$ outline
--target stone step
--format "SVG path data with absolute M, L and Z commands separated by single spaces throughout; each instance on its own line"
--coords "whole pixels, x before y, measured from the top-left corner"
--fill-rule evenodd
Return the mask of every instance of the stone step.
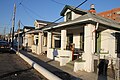
M 59 57 L 55 57 L 55 61 L 60 61 Z
M 74 63 L 75 62 L 71 61 L 70 62 L 65 65 L 65 66 L 71 68 L 69 69 L 74 69 Z
M 79 58 L 73 61 L 68 62 L 65 66 L 70 68 L 73 69 L 74 69 L 74 63 L 77 62 L 86 62 L 80 58 Z
M 73 65 L 74 65 L 74 61 L 71 61 L 66 64 Z

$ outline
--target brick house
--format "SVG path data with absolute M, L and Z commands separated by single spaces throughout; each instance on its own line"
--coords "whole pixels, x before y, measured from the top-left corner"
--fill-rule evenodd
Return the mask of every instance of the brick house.
M 107 18 L 120 22 L 120 8 L 114 8 L 114 9 L 102 12 L 101 12 L 97 14 L 103 17 Z

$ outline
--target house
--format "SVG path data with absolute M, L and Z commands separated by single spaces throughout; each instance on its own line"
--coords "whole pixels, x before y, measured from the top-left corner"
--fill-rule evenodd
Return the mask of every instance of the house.
M 114 9 L 102 12 L 101 12 L 97 14 L 106 18 L 108 18 L 114 20 L 118 22 L 120 22 L 120 8 L 114 8 Z
M 31 48 L 32 52 L 38 54 L 39 55 L 45 53 L 47 53 L 47 32 L 44 31 L 44 33 L 41 29 L 52 23 L 53 26 L 53 23 L 48 21 L 39 20 L 35 20 L 34 24 L 35 28 L 35 30 L 28 31 L 26 34 L 30 36 L 28 37 L 33 37 L 31 39 L 29 38 L 30 41 L 28 42 L 28 46 Z M 55 23 L 54 24 L 55 26 Z M 29 45 L 30 44 L 32 45 Z
M 99 16 L 96 12 L 93 5 L 92 4 L 90 10 L 84 10 L 77 8 L 73 6 L 66 5 L 61 12 L 60 15 L 64 17 L 64 22 L 56 23 L 40 20 L 35 20 L 34 24 L 35 28 L 35 29 L 28 31 L 26 31 L 24 38 L 24 46 L 27 42 L 29 48 L 32 49 L 32 52 L 36 53 L 39 55 L 47 52 L 47 57 L 49 58 L 60 62 L 60 66 L 63 66 L 67 64 L 67 63 L 76 59 L 80 59 L 80 61 L 78 61 L 74 62 L 74 71 L 81 70 L 88 71 L 86 72 L 91 72 L 95 71 L 97 64 L 94 64 L 97 59 L 98 62 L 99 58 L 101 59 L 114 59 L 118 57 L 119 55 L 120 49 L 119 44 L 120 46 L 119 40 L 120 42 L 120 23 L 110 19 Z
M 32 41 L 29 40 L 32 40 L 28 38 L 32 38 L 28 36 L 31 36 L 25 33 L 29 31 L 36 29 L 34 27 L 28 26 L 24 26 L 23 31 L 22 38 L 23 36 L 23 45 L 24 47 L 29 46 L 31 46 L 31 43 L 29 45 L 28 43 Z
M 21 48 L 22 47 L 23 39 L 22 34 L 23 36 L 23 29 L 20 29 L 15 32 L 14 41 L 14 46 L 17 47 L 18 45 L 18 41 Z M 18 36 L 19 36 L 19 37 L 18 38 Z
M 96 14 L 95 11 L 93 10 L 94 12 L 91 12 L 79 9 L 72 6 L 66 5 L 61 12 L 60 15 L 64 17 L 64 22 L 62 22 L 56 25 L 44 27 L 40 30 L 47 33 L 47 57 L 51 59 L 53 59 L 60 62 L 60 65 L 63 66 L 67 63 L 77 58 L 76 57 L 76 56 L 79 58 L 79 55 L 75 53 L 75 49 L 80 50 L 78 51 L 81 56 L 80 57 L 82 59 L 81 61 L 77 63 L 76 61 L 74 64 L 74 71 L 80 70 L 84 70 L 88 72 L 93 72 L 94 70 L 94 62 L 97 58 L 98 60 L 98 54 L 100 57 L 100 59 L 109 58 L 116 58 L 119 51 L 119 43 L 115 43 L 119 41 L 120 25 L 120 23 L 110 19 L 102 17 Z M 74 50 L 69 48 L 74 48 Z

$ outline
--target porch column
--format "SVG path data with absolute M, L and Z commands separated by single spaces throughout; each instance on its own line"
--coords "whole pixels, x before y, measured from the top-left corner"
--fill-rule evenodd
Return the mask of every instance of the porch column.
M 31 47 L 31 35 L 29 33 L 28 38 L 28 46 Z
M 31 47 L 34 43 L 34 34 L 31 34 L 31 41 L 32 39 L 31 43 Z
M 26 44 L 28 43 L 28 36 L 29 35 L 25 34 L 24 41 L 24 45 L 26 48 Z
M 94 70 L 94 66 L 93 55 L 95 51 L 95 26 L 91 24 L 87 24 L 84 28 L 84 49 L 85 53 L 83 54 L 83 58 L 85 61 L 85 67 L 84 67 L 87 72 L 93 72 Z
M 47 32 L 47 57 L 51 59 L 53 59 L 53 55 L 50 51 L 51 45 L 51 39 L 52 41 L 51 37 L 52 39 L 52 33 L 51 32 Z
M 67 49 L 66 48 L 66 47 L 67 41 L 66 43 L 67 39 L 66 41 L 67 34 L 66 30 L 61 30 L 61 50 Z
M 41 54 L 42 52 L 42 47 L 43 43 L 42 40 L 43 42 L 42 38 L 43 40 L 42 35 L 43 35 L 40 31 L 39 36 L 38 40 L 39 38 L 38 43 L 38 53 Z
M 51 32 L 47 32 L 47 49 L 51 48 L 51 41 L 52 33 Z

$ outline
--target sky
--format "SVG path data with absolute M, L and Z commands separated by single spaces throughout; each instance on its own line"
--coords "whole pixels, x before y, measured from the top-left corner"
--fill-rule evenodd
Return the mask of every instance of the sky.
M 34 22 L 36 19 L 41 20 L 49 21 L 52 22 L 59 18 L 60 18 L 60 13 L 64 7 L 66 5 L 77 6 L 84 1 L 86 0 L 1 0 L 0 1 L 0 34 L 4 34 L 4 30 L 6 34 L 10 32 L 10 28 L 12 27 L 12 19 L 14 7 L 14 4 L 16 4 L 16 8 L 15 23 L 15 30 L 19 29 L 18 28 L 18 24 L 17 26 L 19 20 L 20 20 L 22 24 L 21 25 L 21 30 L 25 24 L 25 26 L 30 26 L 34 27 Z M 97 13 L 102 12 L 107 10 L 111 10 L 111 9 L 120 7 L 120 0 L 87 0 L 88 1 L 78 8 L 85 10 L 89 10 L 90 9 L 90 5 L 93 4 L 95 5 L 95 8 Z M 62 21 L 61 19 L 60 21 Z

